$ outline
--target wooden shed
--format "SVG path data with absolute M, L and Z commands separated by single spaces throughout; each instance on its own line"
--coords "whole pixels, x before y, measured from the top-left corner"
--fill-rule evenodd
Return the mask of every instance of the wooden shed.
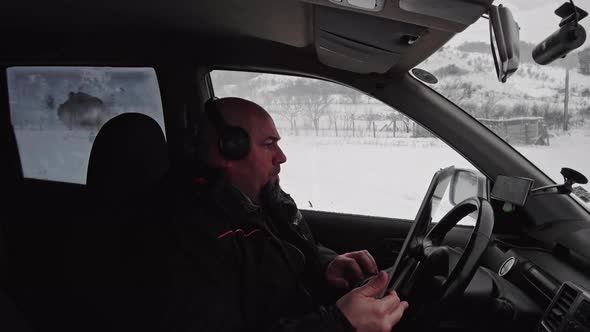
M 517 117 L 519 118 L 501 119 L 477 119 L 510 144 L 549 145 L 549 138 L 543 117 Z

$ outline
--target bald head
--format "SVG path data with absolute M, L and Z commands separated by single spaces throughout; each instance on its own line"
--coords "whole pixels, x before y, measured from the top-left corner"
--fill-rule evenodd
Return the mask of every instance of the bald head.
M 256 123 L 266 118 L 270 118 L 270 115 L 261 107 L 255 103 L 241 98 L 231 97 L 219 99 L 211 101 L 213 110 L 208 110 L 215 112 L 225 125 L 243 128 L 249 135 L 256 127 Z M 214 159 L 215 152 L 218 147 L 219 135 L 219 130 L 210 115 L 207 110 L 201 118 L 199 136 L 199 157 L 200 161 L 210 164 Z
M 270 116 L 262 107 L 255 103 L 247 100 L 235 97 L 228 97 L 212 101 L 216 109 L 221 115 L 228 125 L 240 127 L 244 129 L 249 133 L 256 128 L 256 124 L 265 118 L 270 118 Z
M 219 150 L 219 135 L 218 130 L 208 117 L 203 118 L 200 134 L 200 140 L 199 159 L 209 165 L 222 170 L 232 184 L 249 196 L 253 201 L 257 201 L 260 190 L 267 183 L 278 183 L 278 175 L 280 171 L 280 165 L 287 160 L 277 143 L 281 139 L 271 117 L 260 105 L 244 99 L 231 97 L 212 101 L 214 109 L 228 126 L 239 127 L 246 131 L 249 137 L 250 149 L 248 153 L 243 159 L 231 160 L 224 158 Z

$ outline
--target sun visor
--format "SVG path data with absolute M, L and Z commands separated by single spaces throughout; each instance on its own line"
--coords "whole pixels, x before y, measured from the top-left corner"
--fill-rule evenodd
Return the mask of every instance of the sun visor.
M 358 73 L 386 73 L 399 61 L 402 56 L 427 30 L 426 28 L 407 23 L 400 22 L 362 14 L 325 7 L 316 7 L 315 46 L 319 61 L 328 66 Z
M 475 0 L 471 1 L 459 0 L 400 0 L 399 5 L 400 9 L 417 14 L 425 15 L 459 23 L 468 26 L 475 22 L 480 16 L 486 12 L 489 7 L 492 0 Z
M 319 60 L 324 64 L 333 67 L 359 73 L 370 73 L 372 72 L 383 73 L 387 71 L 396 64 L 400 56 L 398 54 L 386 51 L 337 36 L 327 32 L 320 31 L 318 40 L 316 40 L 316 49 Z

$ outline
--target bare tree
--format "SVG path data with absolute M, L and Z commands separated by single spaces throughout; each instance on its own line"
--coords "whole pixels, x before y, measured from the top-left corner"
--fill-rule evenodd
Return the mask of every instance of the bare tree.
M 351 105 L 351 104 L 345 106 L 343 117 L 344 121 L 344 129 L 348 131 L 352 131 L 352 136 L 355 137 L 356 133 L 356 122 L 357 118 L 358 108 L 356 105 Z
M 289 122 L 291 133 L 298 135 L 297 119 L 301 112 L 301 107 L 296 103 L 298 102 L 294 96 L 285 95 L 281 95 L 271 101 L 270 104 L 274 112 Z
M 342 91 L 342 95 L 348 102 L 349 107 L 346 107 L 345 114 L 345 120 L 348 124 L 348 129 L 351 129 L 353 137 L 357 136 L 356 135 L 356 120 L 358 119 L 358 115 L 359 109 L 358 105 L 363 103 L 367 103 L 368 101 L 367 97 L 363 94 L 355 90 L 348 88 Z
M 583 102 L 579 110 L 579 113 L 583 120 L 584 119 L 590 119 L 590 107 L 587 102 Z
M 397 121 L 401 120 L 401 117 L 398 112 L 394 111 L 391 112 L 386 115 L 386 120 L 390 121 L 385 125 L 387 129 L 388 128 L 391 127 L 393 137 L 396 137 L 397 129 Z
M 273 93 L 277 96 L 286 96 L 289 106 L 286 108 L 288 113 L 295 114 L 294 120 L 301 114 L 307 118 L 310 122 L 315 131 L 316 136 L 319 136 L 320 125 L 320 121 L 328 113 L 328 107 L 332 101 L 332 96 L 339 86 L 322 81 L 316 80 L 299 79 L 293 80 L 284 85 Z
M 401 118 L 402 123 L 404 126 L 406 130 L 406 133 L 410 133 L 411 129 L 411 121 L 412 121 L 409 117 L 405 116 L 402 116 L 402 120 Z
M 442 94 L 452 101 L 458 105 L 463 105 L 466 101 L 472 97 L 474 93 L 478 91 L 482 87 L 473 85 L 471 82 L 468 82 L 461 79 L 456 78 L 449 81 L 442 85 L 440 89 Z
M 583 50 L 577 53 L 579 61 L 579 72 L 584 75 L 590 75 L 590 47 L 588 47 Z
M 337 138 L 339 135 L 338 129 L 339 129 L 338 125 L 338 121 L 340 117 L 339 111 L 335 109 L 331 108 L 327 113 L 329 119 L 330 125 L 330 127 L 334 129 L 335 135 Z
M 502 98 L 501 97 L 497 92 L 493 91 L 489 91 L 484 94 L 485 99 L 481 106 L 481 113 L 484 118 L 489 119 L 492 117 L 494 109 L 495 109 L 499 102 Z
M 373 135 L 373 137 L 376 137 L 376 121 L 381 119 L 381 116 L 377 113 L 370 109 L 371 110 L 366 111 L 363 117 L 367 122 L 367 130 L 372 131 Z
M 327 114 L 327 108 L 331 100 L 330 96 L 317 93 L 319 94 L 310 94 L 300 97 L 301 102 L 299 105 L 305 110 L 305 114 L 310 120 L 314 128 L 316 136 L 318 136 L 320 127 L 320 121 L 323 116 Z

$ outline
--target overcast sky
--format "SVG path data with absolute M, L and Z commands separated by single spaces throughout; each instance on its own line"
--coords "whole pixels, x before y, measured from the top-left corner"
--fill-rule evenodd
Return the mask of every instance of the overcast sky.
M 520 40 L 537 44 L 557 30 L 560 19 L 553 11 L 566 1 L 562 0 L 495 0 L 494 5 L 502 4 L 510 9 L 514 18 L 520 26 Z M 454 44 L 466 41 L 485 41 L 489 42 L 489 25 L 488 21 L 484 19 L 480 20 L 460 34 L 454 37 Z M 578 0 L 573 2 L 586 11 L 590 11 L 590 0 Z M 579 23 L 585 27 L 587 34 L 590 34 L 590 15 Z M 580 49 L 589 47 L 590 43 L 587 38 L 586 42 Z

